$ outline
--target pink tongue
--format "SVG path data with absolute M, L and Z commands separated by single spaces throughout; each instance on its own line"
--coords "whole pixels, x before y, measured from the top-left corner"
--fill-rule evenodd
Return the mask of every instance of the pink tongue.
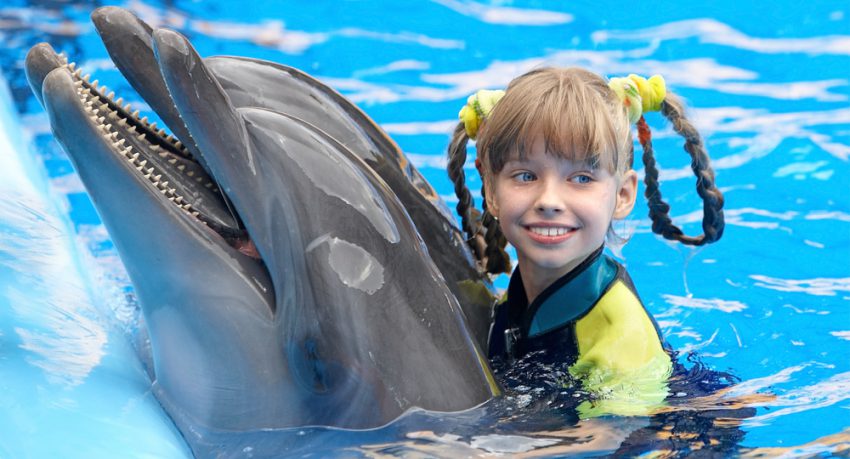
M 249 239 L 245 240 L 238 240 L 233 243 L 234 248 L 244 255 L 257 259 L 261 258 L 252 240 Z

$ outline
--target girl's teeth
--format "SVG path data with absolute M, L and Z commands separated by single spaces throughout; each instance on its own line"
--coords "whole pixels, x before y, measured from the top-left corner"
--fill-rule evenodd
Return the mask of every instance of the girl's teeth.
M 565 234 L 569 231 L 567 228 L 559 227 L 547 227 L 543 228 L 539 227 L 531 227 L 531 231 L 539 235 L 551 237 L 556 236 L 560 236 Z

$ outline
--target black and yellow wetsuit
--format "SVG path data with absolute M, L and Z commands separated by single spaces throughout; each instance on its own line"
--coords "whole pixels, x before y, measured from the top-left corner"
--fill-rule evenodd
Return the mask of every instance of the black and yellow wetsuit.
M 611 393 L 611 387 L 621 388 L 633 395 L 638 391 L 649 392 L 646 401 L 653 405 L 660 403 L 666 394 L 666 380 L 672 368 L 671 360 L 663 345 L 657 325 L 642 303 L 624 266 L 602 253 L 604 249 L 600 248 L 578 266 L 548 287 L 529 305 L 519 269 L 514 271 L 509 284 L 506 300 L 496 307 L 488 344 L 490 357 L 521 357 L 530 352 L 546 349 L 545 360 L 562 362 L 569 365 L 571 375 L 584 381 L 586 389 L 593 391 L 597 389 Z M 627 401 L 623 408 L 606 408 L 606 412 L 631 413 L 631 409 Z

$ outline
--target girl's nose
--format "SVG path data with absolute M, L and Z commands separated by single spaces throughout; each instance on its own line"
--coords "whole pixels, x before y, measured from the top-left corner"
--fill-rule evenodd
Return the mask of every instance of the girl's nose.
M 553 183 L 550 181 L 543 185 L 538 196 L 535 204 L 535 208 L 538 212 L 550 214 L 556 214 L 562 212 L 565 208 L 565 191 L 560 188 L 557 183 Z

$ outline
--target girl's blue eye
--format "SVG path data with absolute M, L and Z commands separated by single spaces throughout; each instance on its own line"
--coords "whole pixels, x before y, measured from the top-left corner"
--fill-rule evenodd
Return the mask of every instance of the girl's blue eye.
M 536 178 L 535 177 L 532 173 L 528 172 L 521 172 L 513 176 L 518 181 L 523 182 L 527 182 L 532 181 Z
M 576 183 L 583 184 L 587 184 L 593 181 L 593 178 L 589 175 L 584 174 L 580 174 L 573 177 L 572 180 Z

